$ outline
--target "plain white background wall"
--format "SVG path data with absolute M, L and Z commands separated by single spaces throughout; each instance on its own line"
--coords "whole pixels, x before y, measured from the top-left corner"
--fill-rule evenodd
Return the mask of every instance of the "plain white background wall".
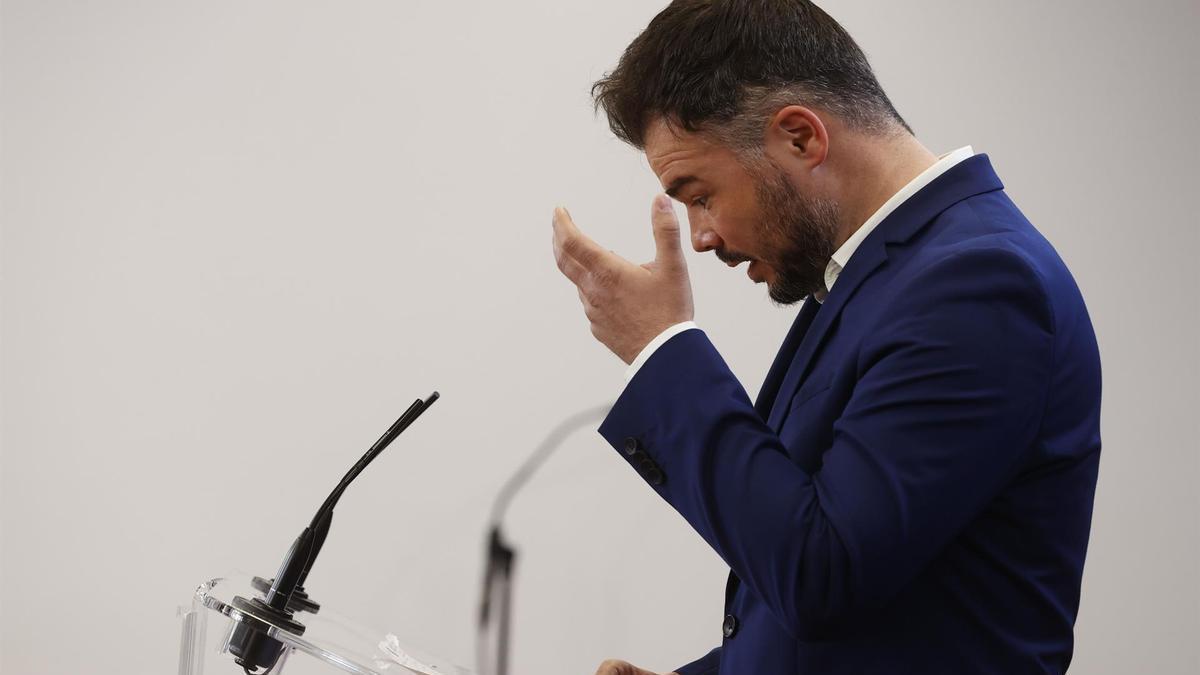
M 623 365 L 592 340 L 574 293 L 552 264 L 549 221 L 553 205 L 567 204 L 580 225 L 608 246 L 640 262 L 652 253 L 647 211 L 658 185 L 639 154 L 619 144 L 590 109 L 588 89 L 658 10 L 660 3 L 529 0 L 511 3 L 396 0 L 207 2 L 5 0 L 2 5 L 2 455 L 0 459 L 0 668 L 3 673 L 174 673 L 179 625 L 173 614 L 201 580 L 237 569 L 270 575 L 298 529 L 342 472 L 409 402 L 437 388 L 445 397 L 349 491 L 309 589 L 339 611 L 469 665 L 486 508 L 503 479 L 558 419 L 618 394 Z M 1196 672 L 1200 623 L 1197 426 L 1197 232 L 1192 202 L 1198 176 L 1196 2 L 829 2 L 823 5 L 861 42 L 898 109 L 935 153 L 968 144 L 990 155 L 1011 195 L 1072 266 L 1093 313 L 1105 366 L 1104 449 L 1073 673 Z M 585 674 L 610 655 L 666 671 L 717 644 L 725 567 L 592 432 L 583 432 L 546 466 L 511 511 L 511 534 L 522 546 L 515 643 L 518 675 Z M 795 310 L 774 309 L 759 289 L 708 256 L 691 256 L 699 320 L 753 395 Z

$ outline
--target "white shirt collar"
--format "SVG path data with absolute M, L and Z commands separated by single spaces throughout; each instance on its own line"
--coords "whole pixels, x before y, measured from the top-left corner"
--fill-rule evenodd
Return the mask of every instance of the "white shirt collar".
M 964 160 L 974 155 L 972 146 L 966 146 L 940 156 L 937 162 L 928 168 L 903 187 L 889 199 L 833 253 L 825 272 L 825 282 L 827 291 L 832 289 L 840 274 L 856 250 L 871 232 L 889 215 L 904 202 L 947 170 Z M 819 302 L 823 302 L 825 294 L 813 295 Z

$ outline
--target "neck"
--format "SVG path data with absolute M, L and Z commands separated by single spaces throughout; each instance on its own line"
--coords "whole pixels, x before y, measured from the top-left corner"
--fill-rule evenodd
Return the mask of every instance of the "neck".
M 852 153 L 853 163 L 847 167 L 838 236 L 835 246 L 839 247 L 851 236 L 886 202 L 906 185 L 936 162 L 938 158 L 911 135 L 905 134 L 882 142 L 877 139 L 862 139 Z

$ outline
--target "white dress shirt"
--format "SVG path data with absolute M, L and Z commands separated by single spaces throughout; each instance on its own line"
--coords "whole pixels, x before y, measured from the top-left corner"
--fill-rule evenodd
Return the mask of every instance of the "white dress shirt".
M 826 268 L 824 276 L 826 292 L 813 295 L 818 302 L 823 302 L 826 295 L 833 287 L 841 273 L 858 247 L 877 226 L 900 205 L 943 173 L 960 162 L 974 155 L 972 146 L 966 146 L 940 156 L 938 161 L 909 182 L 890 198 L 834 252 Z M 692 320 L 670 326 L 647 344 L 625 371 L 626 383 L 631 380 L 639 369 L 662 344 L 681 332 L 699 328 Z

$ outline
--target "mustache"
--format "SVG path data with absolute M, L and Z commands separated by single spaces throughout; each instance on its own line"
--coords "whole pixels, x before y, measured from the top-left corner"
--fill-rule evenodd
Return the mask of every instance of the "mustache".
M 728 265 L 734 265 L 753 260 L 753 258 L 739 253 L 723 250 L 715 250 L 714 253 L 717 258 Z

